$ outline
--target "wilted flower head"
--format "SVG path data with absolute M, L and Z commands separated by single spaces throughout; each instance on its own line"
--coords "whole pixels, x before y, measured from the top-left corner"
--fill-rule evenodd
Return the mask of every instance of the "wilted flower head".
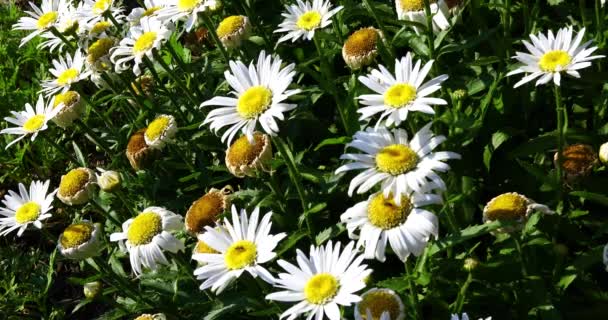
M 80 167 L 71 170 L 66 174 L 62 176 L 57 194 L 57 197 L 64 203 L 68 205 L 77 205 L 86 203 L 93 195 L 95 190 L 96 176 L 93 170 L 84 167 Z
M 365 27 L 367 28 L 362 28 L 352 33 L 345 42 L 342 48 L 342 56 L 346 64 L 352 69 L 357 70 L 372 63 L 378 53 L 378 41 L 383 41 L 383 36 L 381 31 L 372 27 Z
M 225 161 L 226 166 L 231 173 L 237 177 L 254 176 L 258 170 L 269 171 L 269 163 L 272 158 L 272 148 L 269 136 L 258 132 L 253 133 L 254 143 L 249 142 L 249 139 L 244 135 L 239 138 L 230 146 L 226 152 Z
M 597 155 L 591 146 L 583 144 L 573 144 L 565 147 L 562 152 L 562 169 L 564 170 L 567 180 L 572 181 L 589 174 L 598 161 Z M 554 157 L 554 161 L 557 167 L 559 162 L 558 159 L 558 153 L 555 153 Z
M 247 38 L 249 34 L 251 27 L 249 20 L 246 16 L 238 15 L 235 15 L 224 18 L 219 24 L 217 28 L 216 32 L 220 40 L 225 47 L 230 48 L 235 48 L 240 46 L 241 42 Z
M 204 232 L 205 226 L 214 226 L 218 220 L 220 215 L 225 211 L 230 204 L 230 199 L 228 195 L 230 194 L 230 187 L 226 187 L 220 190 L 213 188 L 199 199 L 192 203 L 185 216 L 185 226 L 187 231 L 195 235 Z

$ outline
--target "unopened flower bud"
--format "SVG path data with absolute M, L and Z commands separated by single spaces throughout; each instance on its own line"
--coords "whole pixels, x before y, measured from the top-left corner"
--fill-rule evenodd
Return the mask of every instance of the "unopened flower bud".
M 477 259 L 473 258 L 468 258 L 464 260 L 463 267 L 466 271 L 470 272 L 477 268 L 478 267 L 480 263 Z
M 101 292 L 101 282 L 99 281 L 95 281 L 84 284 L 83 289 L 84 294 L 86 298 L 91 299 L 95 299 Z
M 608 164 L 608 141 L 600 146 L 599 153 L 599 158 L 602 163 L 607 164 Z
M 103 191 L 110 192 L 115 190 L 120 187 L 121 181 L 121 177 L 119 173 L 115 171 L 109 170 L 107 171 L 100 168 L 96 169 L 102 173 L 97 176 L 97 180 L 98 184 Z

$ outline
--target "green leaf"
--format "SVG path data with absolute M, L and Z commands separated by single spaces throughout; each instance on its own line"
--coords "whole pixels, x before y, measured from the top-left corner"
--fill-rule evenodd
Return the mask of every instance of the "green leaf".
M 573 196 L 577 196 L 591 201 L 602 205 L 608 207 L 608 197 L 600 194 L 584 191 L 574 191 L 569 193 L 569 195 Z
M 72 145 L 77 159 L 79 163 L 82 167 L 87 167 L 86 160 L 81 150 L 78 146 L 75 141 L 72 141 Z
M 429 250 L 429 256 L 431 256 L 446 249 L 473 238 L 481 236 L 500 228 L 512 225 L 514 223 L 510 222 L 495 221 L 493 222 L 480 225 L 471 226 L 467 228 L 461 230 L 459 234 L 451 235 L 433 243 Z
M 287 251 L 296 245 L 299 240 L 307 236 L 307 235 L 306 231 L 300 230 L 293 233 L 291 233 L 285 240 L 281 241 L 281 244 L 277 250 L 277 255 L 280 256 Z

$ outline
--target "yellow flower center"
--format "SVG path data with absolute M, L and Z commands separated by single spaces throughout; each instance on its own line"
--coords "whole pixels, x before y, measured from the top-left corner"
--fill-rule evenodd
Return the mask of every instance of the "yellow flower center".
M 150 123 L 145 133 L 146 138 L 148 138 L 148 140 L 153 141 L 159 138 L 167 129 L 170 123 L 170 118 L 166 116 L 159 116 L 154 120 Z
M 361 301 L 358 306 L 359 312 L 363 320 L 379 320 L 383 312 L 389 312 L 390 316 L 390 319 L 397 319 L 400 312 L 400 302 L 394 294 L 381 290 L 371 292 L 367 293 L 363 296 Z M 371 314 L 372 318 L 367 318 L 366 310 L 369 310 Z
M 61 179 L 59 187 L 59 193 L 63 196 L 73 196 L 83 189 L 88 182 L 90 178 L 89 173 L 86 169 L 82 168 L 77 168 L 70 171 Z
M 99 15 L 103 13 L 110 8 L 111 4 L 113 0 L 97 0 L 93 6 L 92 10 L 95 14 Z
M 254 263 L 257 256 L 257 249 L 256 245 L 252 242 L 248 240 L 241 240 L 234 243 L 229 247 L 225 253 L 225 263 L 228 269 L 232 270 L 241 269 L 245 267 Z
M 527 211 L 527 200 L 522 196 L 517 194 L 508 193 L 497 196 L 488 206 L 485 213 L 487 220 L 515 220 L 524 217 Z
M 153 315 L 147 314 L 143 314 L 134 319 L 135 320 L 155 320 Z
M 127 238 L 132 245 L 141 245 L 145 244 L 150 243 L 155 235 L 161 233 L 162 229 L 162 220 L 160 216 L 156 213 L 152 212 L 143 212 L 134 218 L 127 232 Z
M 57 79 L 57 83 L 60 85 L 66 85 L 70 84 L 77 78 L 79 74 L 78 70 L 74 68 L 70 68 L 61 73 Z
M 243 27 L 244 21 L 244 16 L 234 15 L 236 16 L 230 16 L 221 21 L 217 28 L 216 32 L 219 38 L 223 38 L 232 34 L 236 33 L 239 29 Z
M 157 33 L 155 32 L 150 31 L 142 34 L 136 41 L 133 47 L 133 51 L 135 54 L 147 51 L 152 48 L 157 37 Z
M 545 53 L 539 60 L 539 66 L 542 71 L 549 72 L 561 71 L 565 67 L 571 62 L 572 58 L 566 51 L 560 50 L 554 50 Z
M 380 193 L 370 200 L 367 210 L 368 214 L 368 218 L 371 224 L 377 227 L 385 230 L 394 228 L 404 223 L 405 222 L 413 207 L 408 196 L 402 196 L 400 206 L 395 203 L 392 195 L 387 199 Z
M 113 40 L 109 38 L 101 38 L 90 45 L 87 51 L 88 53 L 87 59 L 89 63 L 93 64 L 100 58 L 107 55 L 114 44 Z
M 60 243 L 63 248 L 67 249 L 76 247 L 85 243 L 91 239 L 94 228 L 93 224 L 87 223 L 77 223 L 69 226 L 63 231 Z
M 112 26 L 111 22 L 107 21 L 101 21 L 95 24 L 94 24 L 90 31 L 90 33 L 97 34 L 101 33 L 107 30 Z
M 223 194 L 219 192 L 209 192 L 194 202 L 188 211 L 185 218 L 185 224 L 188 231 L 195 233 L 199 233 L 204 231 L 204 227 L 213 225 L 217 219 L 217 218 L 224 210 Z
M 33 116 L 26 121 L 23 125 L 23 129 L 27 131 L 32 132 L 39 130 L 44 124 L 46 119 L 45 115 L 39 114 Z
M 367 27 L 356 31 L 350 35 L 344 44 L 344 50 L 347 55 L 353 57 L 357 57 L 366 55 L 376 50 L 377 40 L 379 36 L 377 30 L 371 27 Z
M 263 86 L 253 86 L 246 90 L 239 98 L 237 104 L 237 111 L 241 117 L 246 119 L 250 119 L 254 118 L 265 111 L 268 108 L 272 101 L 272 92 L 267 88 Z
M 397 0 L 400 2 L 400 6 L 403 11 L 419 11 L 424 10 L 424 0 Z M 435 3 L 437 1 L 433 0 L 429 0 L 429 4 Z
M 326 273 L 321 273 L 313 276 L 308 280 L 304 288 L 304 292 L 306 299 L 309 303 L 316 304 L 324 304 L 326 303 L 337 294 L 339 287 L 339 283 L 337 279 L 333 275 Z
M 227 162 L 231 165 L 237 167 L 245 165 L 249 165 L 259 156 L 263 149 L 265 145 L 262 133 L 254 133 L 254 144 L 250 143 L 246 136 L 243 136 L 237 139 L 230 147 L 227 154 Z
M 402 174 L 415 168 L 419 159 L 418 155 L 408 146 L 401 144 L 393 144 L 383 148 L 377 153 L 375 158 L 377 167 L 379 171 L 396 175 Z
M 44 13 L 44 14 L 40 16 L 37 22 L 37 27 L 39 30 L 43 30 L 47 28 L 58 19 L 58 12 L 54 11 L 50 12 Z
M 199 240 L 196 245 L 195 248 L 195 252 L 198 253 L 215 254 L 219 253 L 219 252 L 207 245 L 204 241 L 200 240 Z
M 146 9 L 142 15 L 143 16 L 149 16 L 153 14 L 161 8 L 160 6 L 153 6 L 155 7 L 151 7 L 147 9 Z
M 300 16 L 297 21 L 296 24 L 298 27 L 305 30 L 310 31 L 316 28 L 320 25 L 322 18 L 321 14 L 319 12 L 315 11 L 308 11 Z
M 195 7 L 199 5 L 199 3 L 203 0 L 178 0 L 178 2 L 177 6 L 180 11 L 192 11 Z
M 41 206 L 37 203 L 33 201 L 31 201 L 22 205 L 16 210 L 15 219 L 17 223 L 21 224 L 34 221 L 37 219 L 40 214 L 41 210 Z
M 384 104 L 394 108 L 400 108 L 406 106 L 413 100 L 416 98 L 416 88 L 409 84 L 399 83 L 395 84 L 388 88 L 384 95 Z
M 66 92 L 55 95 L 55 99 L 53 104 L 53 108 L 56 108 L 59 104 L 63 103 L 65 107 L 67 107 L 71 106 L 77 102 L 80 98 L 79 94 L 77 92 L 73 91 L 66 91 Z

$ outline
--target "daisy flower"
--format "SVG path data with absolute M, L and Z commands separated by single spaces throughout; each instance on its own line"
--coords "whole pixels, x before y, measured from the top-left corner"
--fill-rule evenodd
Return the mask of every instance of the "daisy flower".
M 191 204 L 185 216 L 185 230 L 194 235 L 200 234 L 204 232 L 206 226 L 215 226 L 219 219 L 221 214 L 230 206 L 230 199 L 229 195 L 231 192 L 229 187 L 225 187 L 220 190 L 212 188 L 205 194 Z
M 361 297 L 362 300 L 355 305 L 354 312 L 354 319 L 357 320 L 402 320 L 405 318 L 404 305 L 399 295 L 390 289 L 380 288 L 373 288 L 364 293 Z
M 317 247 L 311 246 L 309 258 L 301 250 L 297 250 L 297 266 L 281 259 L 277 263 L 288 273 L 281 273 L 275 283 L 275 287 L 286 290 L 268 294 L 265 299 L 271 300 L 297 303 L 282 314 L 280 318 L 295 319 L 301 314 L 308 313 L 307 319 L 323 320 L 325 314 L 331 320 L 340 320 L 340 310 L 338 305 L 347 306 L 362 300 L 355 293 L 366 286 L 364 281 L 372 272 L 365 264 L 361 264 L 364 257 L 359 255 L 352 242 L 345 246 L 342 252 L 338 241 L 334 246 L 331 241 L 324 247 Z
M 42 84 L 43 89 L 39 92 L 44 92 L 47 97 L 62 92 L 67 92 L 70 88 L 72 84 L 87 78 L 91 72 L 85 69 L 85 59 L 80 50 L 78 50 L 73 57 L 68 53 L 66 54 L 65 59 L 60 56 L 58 60 L 52 60 L 53 67 L 48 71 L 56 78 L 43 81 Z
M 279 39 L 277 43 L 289 40 L 294 42 L 300 38 L 304 38 L 307 40 L 312 40 L 316 29 L 324 28 L 330 25 L 332 16 L 338 12 L 344 7 L 340 6 L 332 9 L 332 5 L 329 1 L 317 0 L 303 2 L 302 0 L 298 0 L 297 4 L 288 5 L 284 6 L 287 12 L 282 14 L 285 19 L 274 32 L 277 33 L 288 33 Z
M 450 320 L 469 320 L 469 317 L 467 313 L 463 313 L 461 317 L 457 314 L 452 314 Z M 493 317 L 489 317 L 485 318 L 479 318 L 479 320 L 491 320 L 492 318 Z
M 496 233 L 509 232 L 516 231 L 523 227 L 528 218 L 535 210 L 547 214 L 554 214 L 555 212 L 550 209 L 545 205 L 537 203 L 523 195 L 513 192 L 509 192 L 496 196 L 487 203 L 483 210 L 483 223 L 490 223 L 497 220 L 506 221 L 514 221 L 517 223 L 515 227 L 499 228 Z
M 410 111 L 417 111 L 429 114 L 436 114 L 431 105 L 447 105 L 446 101 L 439 98 L 427 97 L 431 94 L 441 89 L 441 83 L 448 79 L 448 75 L 441 75 L 427 82 L 424 81 L 433 64 L 433 59 L 421 67 L 421 60 L 413 61 L 411 53 L 408 52 L 405 57 L 395 61 L 395 77 L 381 64 L 378 69 L 374 69 L 366 76 L 360 76 L 359 81 L 376 93 L 363 95 L 358 97 L 362 104 L 367 106 L 358 110 L 361 115 L 359 121 L 369 118 L 377 114 L 381 114 L 375 126 L 379 126 L 382 120 L 386 119 L 386 126 L 399 125 L 406 120 Z
M 193 259 L 205 264 L 194 271 L 194 275 L 200 280 L 205 280 L 200 287 L 201 291 L 208 288 L 217 293 L 221 293 L 225 288 L 246 271 L 253 277 L 258 277 L 271 284 L 276 279 L 261 265 L 271 260 L 276 256 L 274 250 L 277 245 L 287 234 L 281 233 L 274 235 L 270 235 L 272 211 L 267 213 L 259 220 L 259 207 L 255 208 L 249 218 L 246 211 L 242 209 L 239 216 L 236 207 L 232 205 L 232 222 L 225 218 L 222 228 L 215 229 L 206 225 L 205 232 L 201 238 L 207 245 L 219 253 L 208 253 L 194 254 Z
M 101 239 L 101 225 L 98 223 L 93 223 L 85 220 L 70 225 L 61 233 L 57 246 L 61 253 L 61 254 L 70 259 L 81 260 L 97 255 L 103 245 L 103 241 Z
M 138 76 L 141 72 L 140 65 L 146 55 L 151 60 L 153 57 L 153 49 L 159 50 L 163 42 L 167 40 L 171 35 L 171 31 L 159 20 L 154 17 L 145 17 L 140 20 L 141 26 L 131 28 L 127 37 L 122 40 L 118 46 L 111 49 L 111 60 L 115 65 L 116 72 L 121 72 L 130 68 L 129 63 L 134 60 L 133 72 Z
M 550 29 L 546 37 L 542 32 L 537 35 L 530 35 L 531 43 L 525 40 L 522 41 L 530 53 L 518 52 L 513 58 L 524 64 L 506 75 L 509 76 L 522 73 L 527 74 L 518 82 L 513 86 L 516 88 L 526 83 L 539 78 L 536 82 L 536 86 L 545 84 L 552 80 L 556 86 L 560 86 L 562 72 L 574 77 L 580 78 L 579 70 L 591 66 L 591 60 L 603 58 L 603 55 L 590 56 L 598 47 L 589 47 L 593 40 L 581 44 L 585 31 L 584 27 L 573 39 L 573 29 L 571 25 L 570 27 L 559 29 L 555 36 Z
M 85 167 L 79 167 L 70 170 L 64 175 L 62 175 L 58 189 L 57 196 L 62 202 L 70 206 L 83 204 L 89 201 L 96 194 L 97 177 L 94 171 Z
M 603 262 L 605 266 L 606 271 L 608 272 L 608 242 L 604 247 L 602 257 Z
M 116 190 L 121 187 L 122 178 L 119 172 L 111 170 L 105 170 L 101 168 L 97 167 L 96 169 L 101 173 L 99 174 L 96 173 L 96 178 L 98 186 L 99 184 L 100 189 L 106 192 L 111 192 Z
M 148 126 L 144 136 L 146 144 L 152 148 L 161 149 L 165 144 L 173 139 L 178 130 L 176 122 L 174 117 L 170 115 L 163 114 L 156 117 Z
M 162 20 L 169 20 L 174 22 L 182 20 L 185 20 L 185 30 L 189 32 L 197 22 L 198 14 L 205 11 L 212 10 L 218 6 L 218 0 L 168 0 L 164 7 L 157 11 L 156 15 Z
M 123 9 L 116 5 L 115 4 L 116 0 L 85 0 L 77 7 L 78 15 L 82 22 L 86 24 L 95 23 L 100 21 L 104 19 L 104 15 L 107 14 L 111 15 L 115 20 L 120 20 L 124 19 Z
M 254 143 L 250 143 L 246 135 L 239 138 L 227 149 L 225 159 L 225 164 L 229 172 L 238 177 L 250 176 L 254 177 L 261 171 L 270 171 L 270 163 L 272 159 L 272 147 L 271 140 L 269 136 L 258 132 L 254 132 Z
M 268 55 L 262 50 L 255 65 L 252 61 L 248 67 L 240 61 L 230 61 L 230 71 L 225 71 L 224 75 L 230 86 L 234 89 L 233 94 L 237 97 L 215 97 L 202 103 L 200 107 L 209 106 L 223 106 L 209 112 L 203 124 L 211 123 L 210 128 L 215 131 L 226 126 L 231 126 L 222 136 L 221 140 L 229 145 L 240 129 L 248 138 L 250 143 L 254 143 L 254 132 L 258 121 L 266 133 L 274 137 L 279 130 L 276 119 L 284 120 L 283 112 L 294 109 L 296 105 L 282 102 L 287 98 L 300 92 L 300 89 L 286 90 L 291 83 L 295 73 L 293 63 L 281 69 L 282 59 Z
M 447 139 L 443 136 L 435 136 L 430 130 L 431 122 L 420 129 L 409 141 L 406 131 L 402 129 L 394 129 L 390 131 L 383 127 L 375 129 L 371 128 L 355 133 L 354 140 L 346 146 L 361 150 L 365 154 L 345 154 L 340 158 L 354 161 L 337 168 L 336 174 L 352 170 L 366 169 L 351 180 L 348 193 L 351 197 L 353 192 L 356 188 L 358 194 L 365 193 L 380 182 L 384 197 L 393 195 L 395 203 L 400 205 L 402 198 L 412 191 L 423 193 L 428 190 L 437 189 L 445 190 L 446 186 L 442 179 L 437 175 L 436 171 L 445 172 L 449 170 L 449 166 L 442 161 L 450 159 L 460 159 L 460 155 L 453 152 L 432 152 L 439 144 Z
M 240 15 L 234 15 L 225 18 L 220 22 L 216 30 L 216 33 L 221 42 L 226 48 L 233 49 L 240 46 L 242 41 L 248 38 L 251 29 L 251 25 L 249 21 L 248 17 Z
M 162 9 L 166 1 L 160 0 L 144 0 L 144 8 L 140 7 L 134 8 L 127 17 L 127 20 L 132 26 L 139 25 L 141 18 L 145 17 L 156 16 L 159 10 Z
M 39 229 L 42 229 L 42 221 L 52 216 L 49 212 L 52 208 L 52 204 L 56 190 L 47 194 L 50 182 L 50 179 L 44 182 L 40 181 L 32 181 L 30 185 L 29 192 L 22 183 L 19 183 L 19 193 L 9 190 L 2 201 L 4 207 L 0 207 L 0 213 L 3 217 L 0 220 L 0 236 L 6 235 L 13 231 L 18 229 L 17 235 L 20 237 L 29 225 L 32 225 Z
M 423 0 L 396 0 L 395 2 L 398 19 L 401 20 L 416 22 L 427 26 L 427 18 L 425 8 L 425 4 Z M 450 23 L 448 19 L 450 16 L 450 11 L 448 6 L 444 0 L 429 0 L 432 17 L 433 32 L 437 32 L 446 29 L 450 27 Z M 415 26 L 413 28 L 416 33 L 419 34 L 424 31 L 420 28 Z
M 25 13 L 30 16 L 21 17 L 17 23 L 13 25 L 13 30 L 32 30 L 32 32 L 21 40 L 20 47 L 35 37 L 46 32 L 57 24 L 59 20 L 60 13 L 67 9 L 68 3 L 64 0 L 42 0 L 41 6 L 39 7 L 32 2 L 28 3 L 33 11 L 25 11 Z
M 342 56 L 346 64 L 353 70 L 357 70 L 372 63 L 375 58 L 378 54 L 378 41 L 384 41 L 384 36 L 381 30 L 371 27 L 365 27 L 353 32 L 344 43 L 342 50 Z
M 77 14 L 77 9 L 69 2 L 65 2 L 60 11 L 59 10 L 59 15 L 54 26 L 66 39 L 71 40 L 82 31 Z M 49 48 L 50 52 L 52 52 L 56 49 L 62 51 L 65 46 L 65 42 L 55 34 L 51 32 L 43 32 L 40 36 L 45 39 L 38 46 L 38 48 Z
M 11 110 L 12 117 L 7 117 L 3 118 L 8 122 L 16 125 L 16 127 L 8 128 L 1 130 L 0 134 L 6 134 L 21 135 L 19 137 L 9 143 L 6 147 L 6 149 L 20 140 L 31 134 L 32 135 L 31 139 L 33 142 L 39 132 L 47 129 L 47 122 L 57 115 L 57 113 L 61 111 L 63 104 L 59 105 L 54 108 L 53 101 L 49 100 L 46 104 L 42 95 L 39 96 L 35 109 L 27 102 L 25 106 L 25 111 L 16 112 Z
M 129 252 L 131 267 L 135 274 L 138 275 L 142 273 L 142 267 L 148 268 L 152 270 L 157 270 L 160 264 L 169 264 L 163 252 L 165 250 L 174 253 L 184 250 L 184 244 L 168 231 L 180 230 L 183 229 L 182 217 L 161 207 L 148 207 L 141 212 L 137 217 L 129 219 L 122 225 L 122 232 L 114 233 L 110 235 L 110 241 L 119 241 L 120 248 Z
M 390 196 L 387 200 L 381 192 L 370 196 L 368 200 L 361 202 L 350 208 L 341 216 L 341 221 L 345 223 L 350 239 L 359 239 L 357 246 L 365 248 L 364 254 L 366 259 L 376 259 L 380 261 L 385 261 L 385 249 L 388 242 L 401 261 L 405 261 L 412 252 L 416 256 L 420 255 L 426 246 L 431 236 L 438 237 L 438 219 L 434 214 L 419 207 L 431 204 L 442 204 L 441 196 L 434 194 L 423 194 L 415 193 L 408 196 L 402 195 L 401 204 L 397 204 Z M 360 234 L 354 234 L 358 229 Z

